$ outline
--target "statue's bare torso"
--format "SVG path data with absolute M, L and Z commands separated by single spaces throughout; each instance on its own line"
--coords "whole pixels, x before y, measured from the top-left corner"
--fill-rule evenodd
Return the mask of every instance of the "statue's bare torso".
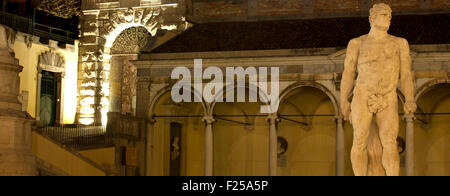
M 371 95 L 372 94 L 386 95 L 395 91 L 398 83 L 400 70 L 400 50 L 399 43 L 402 39 L 389 35 L 386 39 L 380 40 L 370 39 L 367 34 L 358 38 L 356 38 L 358 43 L 360 43 L 359 48 L 359 54 L 357 66 L 358 76 L 356 84 L 356 89 L 361 90 L 366 93 Z

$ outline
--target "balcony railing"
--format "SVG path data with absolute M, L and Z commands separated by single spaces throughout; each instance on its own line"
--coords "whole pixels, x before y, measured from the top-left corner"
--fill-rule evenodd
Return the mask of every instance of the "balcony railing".
M 43 38 L 45 38 L 56 41 L 65 43 L 74 44 L 74 41 L 78 38 L 76 33 L 57 28 L 37 23 L 36 23 L 31 19 L 24 17 L 0 11 L 0 24 L 2 24 L 10 27 L 17 31 L 18 31 Z
M 114 146 L 116 139 L 124 139 L 134 141 L 142 141 L 146 139 L 143 130 L 145 127 L 145 119 L 135 117 L 122 115 L 118 113 L 108 113 L 108 127 L 100 126 L 67 125 L 56 127 L 45 127 L 37 129 L 40 134 L 50 138 L 55 141 L 67 147 L 77 150 L 81 150 Z

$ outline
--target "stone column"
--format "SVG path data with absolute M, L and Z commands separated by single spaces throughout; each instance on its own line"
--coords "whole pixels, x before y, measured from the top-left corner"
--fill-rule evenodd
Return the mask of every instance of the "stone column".
M 19 74 L 23 68 L 18 64 L 18 60 L 13 57 L 8 45 L 8 39 L 5 32 L 12 30 L 0 24 L 0 110 L 0 176 L 32 176 L 37 174 L 35 157 L 32 152 L 31 124 L 33 121 L 26 113 L 22 112 L 22 107 L 18 99 L 20 86 L 20 81 Z
M 42 71 L 39 67 L 38 72 L 37 81 L 36 98 L 36 109 L 35 114 L 37 122 L 38 121 L 40 121 L 40 105 L 41 89 L 42 72 Z
M 123 61 L 124 61 L 123 57 L 115 56 L 113 56 L 110 61 L 111 68 L 110 75 L 110 81 L 111 85 L 110 92 L 110 106 L 109 112 L 115 112 L 123 114 L 122 113 L 122 90 L 123 80 L 122 82 L 123 74 Z
M 415 118 L 413 114 L 408 114 L 404 116 L 404 119 L 406 123 L 406 158 L 405 162 L 406 166 L 406 176 L 414 176 L 414 148 L 414 122 Z
M 344 176 L 345 168 L 345 139 L 344 124 L 344 120 L 343 116 L 340 116 L 336 117 L 337 128 L 336 133 L 336 175 L 339 176 Z
M 277 172 L 278 164 L 277 166 L 278 156 L 278 142 L 277 129 L 277 125 L 279 121 L 277 114 L 270 114 L 267 120 L 268 120 L 269 124 L 269 176 L 277 176 Z
M 105 38 L 99 35 L 101 29 L 99 28 L 100 24 L 98 20 L 99 14 L 99 10 L 84 10 L 82 15 L 80 18 L 81 43 L 79 48 L 78 85 L 79 83 L 78 90 L 79 96 L 78 100 L 79 106 L 77 109 L 77 118 L 79 123 L 89 125 L 101 125 L 105 117 L 101 110 L 107 110 L 108 100 L 110 92 L 104 91 L 103 87 L 108 87 L 108 80 L 111 68 L 108 63 L 103 63 L 109 61 L 109 55 L 104 55 L 104 48 Z
M 147 125 L 146 140 L 146 164 L 145 169 L 146 167 L 145 174 L 146 176 L 150 176 L 151 174 L 151 163 L 152 159 L 153 143 L 153 131 L 154 125 L 156 122 L 156 120 L 152 119 L 151 119 L 147 121 Z
M 213 117 L 209 116 L 205 117 L 204 116 L 203 120 L 205 123 L 205 170 L 205 176 L 213 176 L 213 146 L 213 127 L 212 127 L 215 120 Z

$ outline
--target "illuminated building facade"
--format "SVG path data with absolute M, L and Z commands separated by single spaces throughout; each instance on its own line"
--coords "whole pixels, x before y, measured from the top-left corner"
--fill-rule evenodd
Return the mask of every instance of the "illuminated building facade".
M 214 1 L 192 0 L 84 0 L 71 2 L 70 11 L 79 22 L 76 35 L 49 37 L 12 27 L 18 32 L 12 45 L 17 59 L 24 68 L 19 77 L 22 109 L 39 122 L 33 129 L 31 140 L 39 175 L 186 175 L 191 176 L 214 175 L 260 176 L 271 175 L 353 175 L 349 156 L 352 139 L 352 126 L 343 121 L 340 111 L 339 88 L 347 44 L 350 39 L 367 33 L 369 29 L 368 12 L 372 4 L 370 0 L 335 1 L 331 0 L 218 0 Z M 449 14 L 450 4 L 444 0 L 394 0 L 391 5 L 394 12 L 391 34 L 407 38 L 411 46 L 416 96 L 419 108 L 415 119 L 408 118 L 401 122 L 399 145 L 402 161 L 402 175 L 450 175 L 449 129 L 448 114 L 450 110 L 450 88 Z M 280 110 L 274 114 L 260 114 L 259 109 L 263 103 L 174 103 L 169 94 L 176 81 L 170 79 L 171 71 L 178 66 L 193 67 L 194 59 L 202 59 L 204 67 L 275 67 L 280 67 Z M 25 9 L 2 0 L 2 4 L 21 10 Z M 2 24 L 9 26 L 9 15 L 4 14 Z M 407 146 L 412 144 L 413 154 L 404 152 Z M 68 17 L 63 14 L 48 12 L 58 18 Z M 40 14 L 50 6 L 37 6 Z

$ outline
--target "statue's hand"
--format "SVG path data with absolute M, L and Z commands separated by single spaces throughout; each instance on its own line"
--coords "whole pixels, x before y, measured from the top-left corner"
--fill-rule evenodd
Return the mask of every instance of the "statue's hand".
M 342 113 L 344 117 L 345 122 L 346 121 L 350 121 L 348 122 L 352 123 L 351 113 L 351 109 L 350 102 L 346 101 L 343 101 L 341 107 Z
M 414 114 L 412 113 L 416 112 L 417 108 L 417 104 L 413 101 L 406 101 L 406 103 L 404 105 L 404 110 L 405 114 Z

